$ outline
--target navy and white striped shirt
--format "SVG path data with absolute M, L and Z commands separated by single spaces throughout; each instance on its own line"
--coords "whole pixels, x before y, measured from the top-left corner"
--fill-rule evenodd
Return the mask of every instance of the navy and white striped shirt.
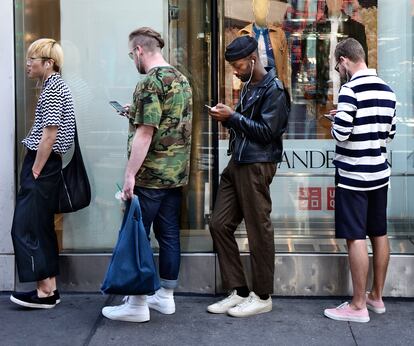
M 364 69 L 354 74 L 349 82 L 343 85 L 339 94 L 338 106 L 331 132 L 336 141 L 335 158 L 333 162 L 337 169 L 338 177 L 338 187 L 354 190 L 374 190 L 389 184 L 390 170 L 387 159 L 386 143 L 392 140 L 396 131 L 396 98 L 394 93 L 384 81 L 378 77 L 374 69 Z
M 75 126 L 75 119 L 73 99 L 69 88 L 57 72 L 48 77 L 44 83 L 42 91 L 40 95 L 36 106 L 34 123 L 28 136 L 21 142 L 29 149 L 34 150 L 38 150 L 39 145 L 44 128 L 50 126 L 58 126 L 57 137 L 52 149 L 56 153 L 64 154 L 69 150 L 74 140 Z

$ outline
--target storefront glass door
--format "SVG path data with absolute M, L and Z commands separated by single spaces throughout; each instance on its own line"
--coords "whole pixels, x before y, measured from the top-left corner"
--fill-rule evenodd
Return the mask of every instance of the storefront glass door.
M 16 30 L 16 47 L 17 133 L 19 170 L 24 156 L 21 141 L 30 129 L 34 118 L 34 108 L 40 91 L 39 86 L 25 77 L 25 53 L 31 42 L 42 37 L 51 37 L 61 42 L 66 57 L 62 75 L 70 87 L 74 96 L 77 124 L 82 152 L 92 187 L 92 204 L 87 208 L 75 213 L 56 216 L 56 227 L 61 248 L 67 252 L 103 252 L 111 250 L 117 237 L 122 215 L 121 204 L 113 197 L 122 184 L 126 162 L 127 120 L 117 115 L 108 102 L 115 99 L 122 104 L 130 103 L 136 83 L 143 77 L 139 75 L 133 63 L 128 57 L 128 34 L 137 27 L 148 26 L 160 32 L 167 43 L 163 52 L 168 61 L 188 77 L 192 86 L 194 95 L 192 151 L 190 184 L 186 189 L 182 209 L 182 251 L 212 251 L 212 243 L 205 225 L 205 215 L 210 211 L 211 169 L 212 165 L 210 123 L 203 106 L 210 98 L 210 71 L 209 67 L 210 47 L 209 6 L 201 2 L 194 5 L 190 0 L 156 0 L 149 2 L 137 1 L 87 0 L 20 0 L 15 2 Z

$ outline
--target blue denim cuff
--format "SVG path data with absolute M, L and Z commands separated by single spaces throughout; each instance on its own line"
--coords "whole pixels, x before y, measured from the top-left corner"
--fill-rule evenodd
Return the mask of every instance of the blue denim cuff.
M 160 279 L 160 283 L 161 287 L 169 289 L 173 289 L 177 287 L 178 284 L 178 280 L 169 280 L 161 278 Z

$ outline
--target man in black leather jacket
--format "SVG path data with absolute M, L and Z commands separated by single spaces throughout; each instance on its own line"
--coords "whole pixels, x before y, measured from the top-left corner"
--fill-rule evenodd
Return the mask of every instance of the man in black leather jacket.
M 221 122 L 231 133 L 229 152 L 232 156 L 228 165 L 222 173 L 216 201 L 210 224 L 210 230 L 218 256 L 222 279 L 223 287 L 231 291 L 230 295 L 223 300 L 208 306 L 207 310 L 212 313 L 226 313 L 235 317 L 243 317 L 271 311 L 272 303 L 270 295 L 273 291 L 274 259 L 275 250 L 274 243 L 274 232 L 270 216 L 271 208 L 270 186 L 276 171 L 276 164 L 282 160 L 282 136 L 286 129 L 290 105 L 289 98 L 281 82 L 277 78 L 274 69 L 266 70 L 259 59 L 257 51 L 257 40 L 248 36 L 242 36 L 234 40 L 226 49 L 225 57 L 233 67 L 235 75 L 245 83 L 241 93 L 240 101 L 235 110 L 221 103 L 210 109 L 209 113 L 212 118 Z M 244 218 L 248 236 L 252 274 L 252 289 L 250 293 L 247 284 L 234 234 L 238 226 Z

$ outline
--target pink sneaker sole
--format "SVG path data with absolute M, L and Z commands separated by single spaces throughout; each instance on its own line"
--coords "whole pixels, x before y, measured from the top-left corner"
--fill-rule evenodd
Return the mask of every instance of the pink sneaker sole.
M 365 323 L 370 321 L 369 315 L 367 309 L 359 310 L 355 310 L 350 307 L 348 303 L 344 303 L 336 308 L 326 309 L 324 311 L 325 316 L 334 320 L 343 321 L 357 322 L 361 323 Z

